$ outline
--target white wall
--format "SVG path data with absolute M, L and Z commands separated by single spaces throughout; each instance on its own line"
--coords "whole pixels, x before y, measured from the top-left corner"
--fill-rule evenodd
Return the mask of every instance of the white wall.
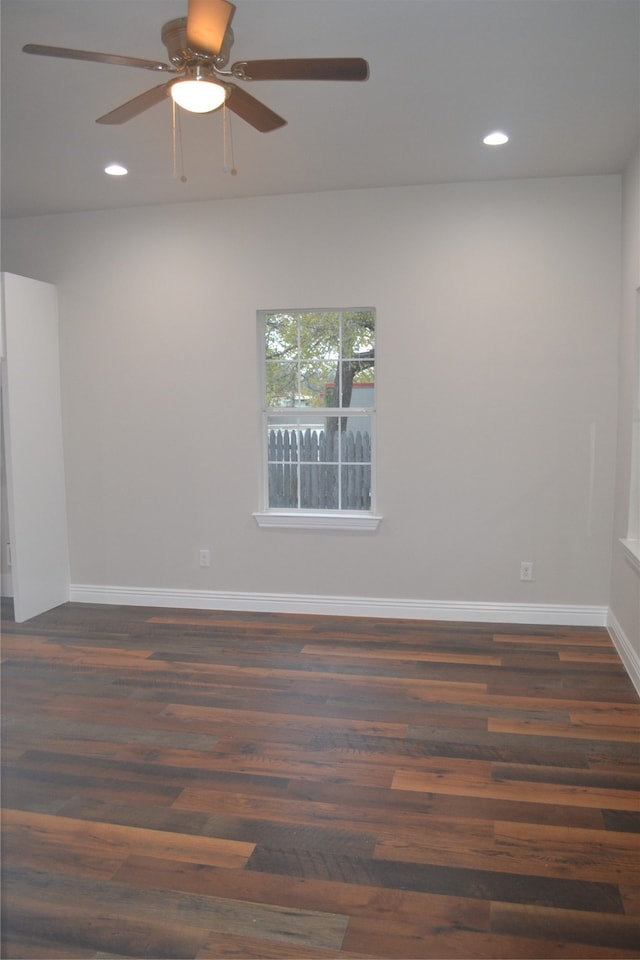
M 637 291 L 640 287 L 640 147 L 626 171 L 623 182 L 623 245 L 622 300 L 619 360 L 619 417 L 612 575 L 610 603 L 611 611 L 611 623 L 620 649 L 640 691 L 640 569 L 633 563 L 619 541 L 628 535 L 630 488 L 632 421 L 634 394 L 637 318 Z
M 606 606 L 609 596 L 616 431 L 616 380 L 621 248 L 619 176 L 429 186 L 216 202 L 25 219 L 4 224 L 3 268 L 59 283 L 64 418 L 72 583 L 288 594 Z M 263 308 L 374 305 L 378 315 L 379 509 L 385 519 L 376 535 L 258 530 L 251 512 L 258 507 L 259 399 L 256 372 L 256 310 Z M 519 583 L 520 560 L 535 561 L 535 582 Z M 211 569 L 198 568 L 198 548 L 212 548 Z
M 62 427 L 57 290 L 55 285 L 4 272 L 0 277 L 2 288 L 2 317 L 6 357 L 2 361 L 2 407 L 6 461 L 7 504 L 12 564 L 11 569 L 15 620 L 22 622 L 69 600 L 70 581 Z
M 9 521 L 6 464 L 6 452 L 4 438 L 4 419 L 2 407 L 1 392 L 0 388 L 0 595 L 8 597 L 13 596 L 13 586 L 8 552 L 9 532 Z

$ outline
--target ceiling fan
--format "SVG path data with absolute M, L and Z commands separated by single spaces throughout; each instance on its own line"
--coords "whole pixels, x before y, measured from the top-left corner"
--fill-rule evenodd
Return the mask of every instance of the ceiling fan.
M 161 35 L 168 54 L 169 63 L 111 54 L 36 44 L 25 44 L 23 51 L 31 54 L 135 67 L 157 72 L 175 74 L 172 78 L 144 92 L 97 119 L 101 124 L 122 124 L 170 96 L 180 105 L 192 112 L 208 114 L 225 103 L 227 108 L 261 132 L 269 132 L 287 124 L 284 119 L 233 81 L 307 80 L 363 81 L 369 77 L 368 62 L 361 58 L 328 58 L 282 59 L 239 61 L 226 68 L 234 39 L 231 23 L 236 6 L 227 0 L 188 0 L 188 17 L 171 20 L 162 27 Z

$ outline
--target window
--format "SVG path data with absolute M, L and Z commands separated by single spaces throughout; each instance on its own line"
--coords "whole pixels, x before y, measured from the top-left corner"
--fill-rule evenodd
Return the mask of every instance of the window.
M 263 510 L 256 514 L 260 525 L 375 527 L 378 522 L 373 513 L 373 463 L 375 412 L 375 312 L 368 309 L 296 311 L 262 311 L 259 316 L 263 388 Z

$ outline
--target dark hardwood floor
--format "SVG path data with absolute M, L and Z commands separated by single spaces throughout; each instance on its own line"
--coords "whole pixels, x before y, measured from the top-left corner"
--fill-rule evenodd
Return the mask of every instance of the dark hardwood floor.
M 5 601 L 2 621 L 3 689 L 3 956 L 7 958 L 466 958 L 640 958 L 640 703 L 605 630 L 183 611 L 69 604 L 18 626 Z

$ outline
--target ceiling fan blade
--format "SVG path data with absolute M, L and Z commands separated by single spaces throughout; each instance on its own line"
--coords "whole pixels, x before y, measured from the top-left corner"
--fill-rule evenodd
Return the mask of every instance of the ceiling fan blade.
M 122 66 L 129 66 L 158 71 L 175 72 L 173 68 L 164 63 L 155 61 L 131 57 L 81 50 L 36 44 L 26 44 L 22 49 L 25 53 L 62 58 L 96 62 Z
M 193 52 L 215 57 L 220 53 L 227 30 L 230 25 L 236 7 L 227 0 L 189 0 L 188 9 L 186 34 L 188 46 Z
M 170 81 L 152 88 L 130 100 L 106 114 L 96 120 L 97 123 L 106 124 L 119 124 L 124 123 L 165 99 Z
M 233 84 L 227 84 L 231 92 L 227 98 L 226 103 L 227 108 L 247 122 L 260 132 L 269 132 L 285 125 L 287 121 L 274 112 L 264 104 L 242 89 Z
M 361 58 L 311 58 L 309 59 L 283 59 L 242 61 L 233 65 L 231 71 L 234 75 L 246 80 L 317 80 L 362 81 L 369 77 L 369 66 L 367 61 Z

